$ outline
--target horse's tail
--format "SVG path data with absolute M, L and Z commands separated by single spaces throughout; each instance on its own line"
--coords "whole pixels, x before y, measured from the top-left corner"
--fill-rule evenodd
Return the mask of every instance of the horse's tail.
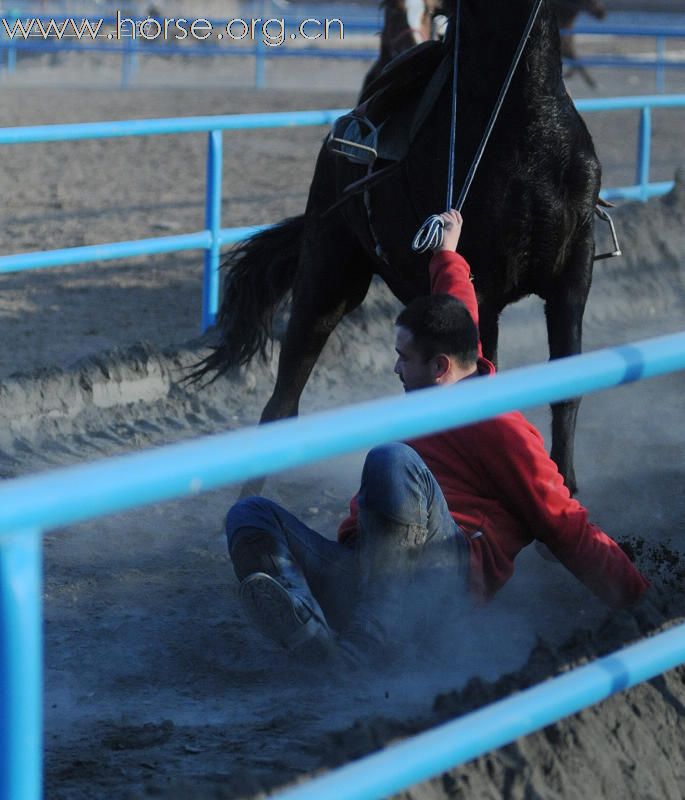
M 275 310 L 293 284 L 298 265 L 304 225 L 304 215 L 288 219 L 254 235 L 233 250 L 222 266 L 228 269 L 222 300 L 217 319 L 217 326 L 220 332 L 220 344 L 205 358 L 197 364 L 186 380 L 193 384 L 214 371 L 210 383 L 232 367 L 248 363 L 258 353 L 265 359 L 267 344 L 272 337 L 272 321 Z

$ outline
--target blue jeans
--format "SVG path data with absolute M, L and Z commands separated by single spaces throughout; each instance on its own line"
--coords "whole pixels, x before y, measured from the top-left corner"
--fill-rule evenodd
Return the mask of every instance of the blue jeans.
M 262 497 L 250 497 L 236 503 L 227 514 L 226 531 L 230 555 L 243 533 L 259 531 L 268 536 L 298 567 L 311 592 L 319 603 L 332 627 L 342 629 L 350 619 L 357 601 L 370 591 L 377 595 L 393 590 L 404 592 L 408 581 L 423 583 L 423 593 L 436 588 L 436 576 L 452 593 L 454 602 L 467 591 L 469 550 L 466 538 L 451 516 L 441 489 L 420 456 L 409 445 L 394 443 L 373 448 L 368 454 L 363 469 L 359 496 L 359 535 L 354 548 L 327 539 L 274 502 Z

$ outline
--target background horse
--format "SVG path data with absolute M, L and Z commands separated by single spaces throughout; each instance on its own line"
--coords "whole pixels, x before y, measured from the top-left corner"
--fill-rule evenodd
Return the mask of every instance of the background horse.
M 435 20 L 446 14 L 446 0 L 386 0 L 380 4 L 384 10 L 384 20 L 379 57 L 368 72 L 363 84 L 362 95 L 369 83 L 376 79 L 387 63 L 410 48 L 425 41 L 439 38 L 445 28 Z M 578 15 L 584 12 L 600 20 L 606 16 L 606 9 L 600 0 L 550 0 L 561 30 L 570 32 Z M 562 35 L 561 46 L 562 58 L 575 62 L 578 58 L 573 35 L 569 32 Z M 570 77 L 577 72 L 590 87 L 596 88 L 596 83 L 588 71 L 582 65 L 574 64 L 567 70 L 566 77 Z
M 415 45 L 438 38 L 442 28 L 436 20 L 441 15 L 445 15 L 443 0 L 384 0 L 381 4 L 384 14 L 383 27 L 380 36 L 380 50 L 379 57 L 366 75 L 362 89 L 362 95 L 370 83 L 376 79 L 387 63 Z
M 374 273 L 380 275 L 404 304 L 429 291 L 428 255 L 415 255 L 410 245 L 415 232 L 430 214 L 444 209 L 453 85 L 447 78 L 398 167 L 362 192 L 338 204 L 345 187 L 366 175 L 366 168 L 332 154 L 324 144 L 319 154 L 305 213 L 249 239 L 231 255 L 218 322 L 221 342 L 196 370 L 194 378 L 246 363 L 269 343 L 273 311 L 292 289 L 291 314 L 282 342 L 275 388 L 260 418 L 265 422 L 297 414 L 301 393 L 324 344 L 342 317 L 362 303 Z M 582 318 L 590 285 L 594 250 L 593 212 L 599 193 L 600 169 L 589 134 L 562 82 L 559 31 L 551 6 L 544 2 L 463 209 L 466 222 L 459 248 L 472 267 L 480 309 L 481 336 L 486 357 L 496 359 L 499 314 L 506 305 L 532 293 L 544 298 L 550 355 L 554 359 L 581 351 Z M 532 8 L 532 0 L 463 0 L 458 89 L 459 105 L 456 144 L 455 198 L 460 191 Z M 573 438 L 579 399 L 553 405 L 552 454 L 570 489 L 576 488 L 573 466 Z M 430 76 L 410 82 L 406 76 L 422 73 L 406 62 L 384 74 L 397 112 L 406 114 L 419 104 Z M 443 42 L 426 43 L 415 51 L 421 65 L 453 59 L 450 32 Z
M 578 15 L 582 12 L 588 13 L 598 19 L 603 19 L 606 14 L 606 10 L 600 0 L 554 0 L 553 5 L 555 9 L 560 29 L 570 31 Z M 562 57 L 574 62 L 579 58 L 575 48 L 574 38 L 570 32 L 562 36 L 561 45 Z M 571 77 L 576 71 L 590 87 L 596 88 L 596 83 L 584 66 L 577 64 L 573 64 L 566 73 L 566 77 Z

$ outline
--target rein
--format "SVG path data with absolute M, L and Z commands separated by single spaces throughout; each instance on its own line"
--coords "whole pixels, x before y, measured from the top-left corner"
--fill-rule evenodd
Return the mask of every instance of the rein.
M 502 107 L 517 68 L 544 0 L 538 0 L 532 10 L 492 113 L 458 198 L 456 210 L 461 211 Z M 452 102 L 446 212 L 452 209 L 455 157 L 458 63 L 461 21 L 461 0 L 457 0 L 455 20 L 455 32 L 453 74 L 454 89 Z M 434 214 L 426 220 L 414 238 L 412 248 L 417 254 L 437 249 L 443 240 L 444 223 L 440 215 Z

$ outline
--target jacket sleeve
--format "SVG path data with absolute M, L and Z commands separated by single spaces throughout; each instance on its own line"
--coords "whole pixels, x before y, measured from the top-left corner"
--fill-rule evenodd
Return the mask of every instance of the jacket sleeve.
M 510 511 L 526 524 L 532 536 L 546 544 L 559 561 L 604 602 L 615 607 L 624 607 L 636 603 L 650 584 L 637 570 L 617 543 L 589 520 L 587 510 L 571 496 L 556 465 L 548 455 L 539 432 L 519 414 L 497 418 L 487 429 L 495 434 L 490 442 L 480 439 L 479 447 L 494 450 L 498 454 L 482 464 L 490 472 L 489 479 Z
M 461 301 L 467 308 L 477 328 L 479 324 L 478 304 L 473 284 L 469 264 L 459 253 L 448 251 L 439 251 L 433 255 L 429 264 L 429 272 L 431 284 L 431 294 L 449 294 Z M 482 349 L 479 337 L 478 350 L 478 355 L 482 357 Z

